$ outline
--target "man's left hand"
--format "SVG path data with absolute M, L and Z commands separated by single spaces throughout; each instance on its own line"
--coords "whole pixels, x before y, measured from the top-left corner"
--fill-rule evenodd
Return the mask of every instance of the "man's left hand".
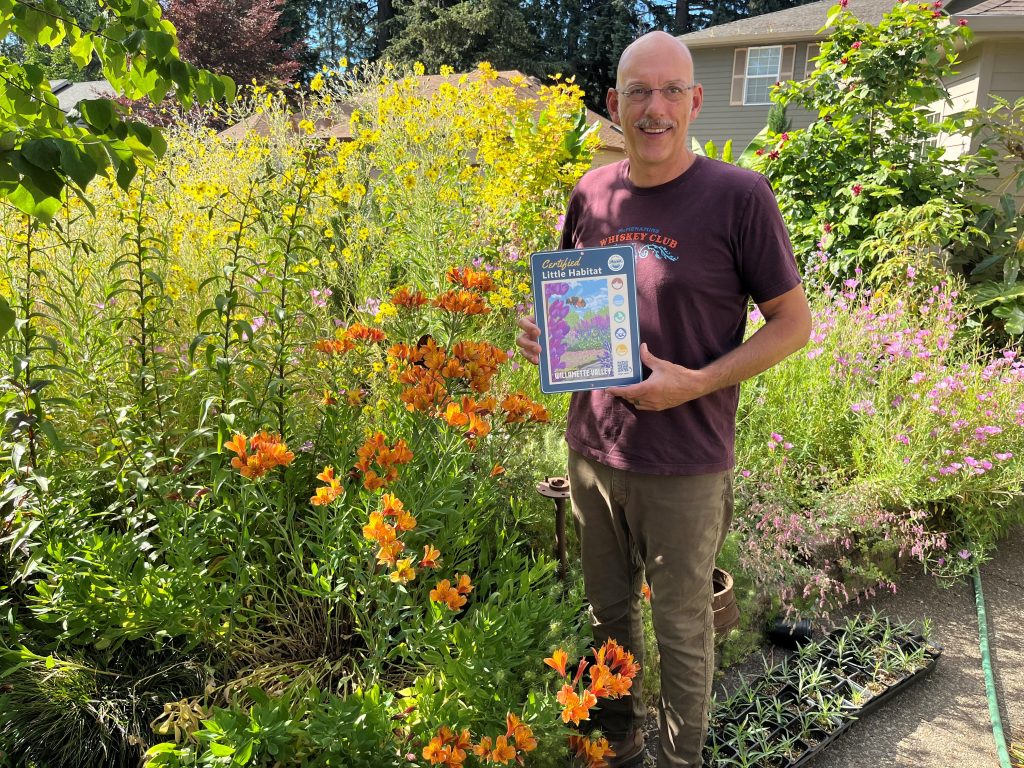
M 650 411 L 659 411 L 669 409 L 702 396 L 709 391 L 707 377 L 702 371 L 684 367 L 659 358 L 650 353 L 646 344 L 641 344 L 640 353 L 641 362 L 651 370 L 651 375 L 643 382 L 623 387 L 611 387 L 606 390 L 611 395 L 623 398 L 632 404 L 637 410 Z

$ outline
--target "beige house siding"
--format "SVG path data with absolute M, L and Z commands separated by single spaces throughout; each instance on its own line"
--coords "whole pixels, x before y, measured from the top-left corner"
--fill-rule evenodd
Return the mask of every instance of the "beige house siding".
M 624 150 L 603 148 L 597 148 L 592 159 L 591 168 L 596 168 L 623 160 L 626 156 Z
M 730 97 L 735 46 L 715 48 L 696 48 L 691 51 L 694 61 L 696 77 L 703 84 L 704 100 L 702 111 L 696 122 L 691 125 L 689 133 L 703 145 L 710 139 L 720 148 L 726 140 L 732 139 L 735 153 L 741 151 L 766 124 L 769 105 L 730 106 Z M 808 42 L 802 41 L 796 44 L 794 67 L 794 77 L 802 78 L 806 67 Z M 793 128 L 802 128 L 810 124 L 813 116 L 804 109 L 791 108 L 787 114 Z
M 996 40 L 988 44 L 992 54 L 991 80 L 987 91 L 995 93 L 1012 102 L 1019 98 L 1024 96 L 1024 46 L 1019 38 L 1012 40 Z M 992 106 L 988 99 L 982 106 Z
M 940 101 L 931 104 L 931 110 L 942 118 L 971 109 L 977 104 L 980 91 L 982 64 L 986 55 L 985 45 L 977 45 L 968 50 L 958 66 L 958 73 L 947 79 L 945 84 L 949 93 L 950 102 Z M 940 135 L 939 142 L 946 150 L 945 159 L 954 159 L 965 153 L 972 151 L 970 137 L 964 134 Z
M 979 91 L 982 95 L 978 105 L 984 108 L 993 107 L 992 92 L 1012 103 L 1024 95 L 1024 53 L 1018 36 L 1016 39 L 999 39 L 986 41 L 982 47 L 982 55 L 979 73 Z M 1008 179 L 1010 168 L 1009 163 L 1000 163 L 1000 176 L 985 180 L 983 184 L 985 188 L 993 191 L 993 200 L 1005 192 L 1013 192 L 1018 205 L 1024 204 L 1024 189 L 1017 193 L 1009 184 Z M 980 143 L 980 137 L 976 137 L 972 149 L 977 150 Z

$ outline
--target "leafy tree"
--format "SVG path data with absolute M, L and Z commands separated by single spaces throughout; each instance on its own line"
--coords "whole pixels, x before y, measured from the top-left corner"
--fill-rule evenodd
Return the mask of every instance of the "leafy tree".
M 301 65 L 296 59 L 298 43 L 287 49 L 281 41 L 288 31 L 281 24 L 284 0 L 171 0 L 167 8 L 167 17 L 177 28 L 179 45 L 184 56 L 204 68 L 228 76 L 240 83 L 271 80 L 288 81 L 299 71 Z
M 899 4 L 876 25 L 861 23 L 841 3 L 832 8 L 826 24 L 835 31 L 822 44 L 818 68 L 807 80 L 787 82 L 776 90 L 773 98 L 784 107 L 794 103 L 818 115 L 808 128 L 771 136 L 761 153 L 759 166 L 771 180 L 787 220 L 797 253 L 814 260 L 816 252 L 827 253 L 831 273 L 844 277 L 859 265 L 878 283 L 894 279 L 909 259 L 923 265 L 934 251 L 966 239 L 970 217 L 968 193 L 976 170 L 962 160 L 947 160 L 937 141 L 939 132 L 949 135 L 964 131 L 963 118 L 952 117 L 938 123 L 930 119 L 930 105 L 949 98 L 942 79 L 955 71 L 958 61 L 957 46 L 971 39 L 969 28 L 948 23 L 939 5 Z
M 0 41 L 0 55 L 22 63 L 33 64 L 42 68 L 48 79 L 64 79 L 76 82 L 97 79 L 100 75 L 99 61 L 94 60 L 82 69 L 73 60 L 67 40 L 52 48 L 46 45 L 33 44 L 27 45 L 20 38 L 10 37 L 4 41 Z M 93 18 L 101 15 L 97 0 L 65 0 L 64 5 L 71 16 L 84 28 L 88 28 Z
M 61 208 L 68 185 L 82 192 L 95 176 L 112 167 L 118 184 L 126 188 L 136 173 L 139 161 L 150 161 L 165 149 L 160 133 L 145 125 L 123 119 L 119 107 L 106 99 L 84 100 L 79 106 L 81 120 L 72 124 L 62 112 L 41 66 L 0 57 L 0 200 L 6 200 L 25 213 L 47 221 Z M 13 37 L 25 46 L 39 45 L 53 49 L 66 42 L 75 65 L 83 68 L 98 59 L 104 77 L 129 99 L 149 98 L 158 102 L 174 87 L 179 100 L 187 105 L 233 95 L 233 83 L 180 60 L 174 28 L 163 16 L 157 0 L 106 0 L 105 12 L 86 27 L 57 0 L 0 0 L 0 38 Z

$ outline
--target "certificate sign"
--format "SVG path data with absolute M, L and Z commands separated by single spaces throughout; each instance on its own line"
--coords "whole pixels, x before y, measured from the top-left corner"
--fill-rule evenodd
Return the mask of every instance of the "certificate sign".
M 540 358 L 541 389 L 544 394 L 595 389 L 638 383 L 642 380 L 639 356 L 639 337 L 636 296 L 634 251 L 632 245 L 541 252 L 530 255 L 534 303 L 542 350 Z

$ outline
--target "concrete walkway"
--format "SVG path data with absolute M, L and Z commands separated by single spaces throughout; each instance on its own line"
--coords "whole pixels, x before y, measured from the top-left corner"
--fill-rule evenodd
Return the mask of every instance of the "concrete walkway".
M 865 606 L 901 622 L 931 620 L 931 639 L 945 649 L 934 672 L 849 728 L 837 741 L 824 749 L 811 764 L 817 768 L 998 768 L 998 758 L 992 732 L 981 660 L 974 591 L 970 581 L 944 590 L 929 576 L 909 570 L 902 575 L 899 593 L 878 596 Z M 1024 743 L 1024 542 L 1024 529 L 1019 529 L 1001 544 L 994 560 L 982 566 L 981 573 L 988 618 L 989 639 L 1006 738 Z M 727 687 L 737 670 L 730 670 L 721 684 Z
M 959 584 L 950 589 L 939 588 L 931 577 L 909 573 L 898 593 L 871 601 L 880 612 L 902 621 L 931 619 L 933 641 L 943 646 L 943 654 L 933 674 L 854 725 L 813 763 L 820 768 L 852 768 L 856 766 L 896 766 L 910 768 L 985 768 L 999 764 L 992 732 L 981 661 L 974 591 L 970 583 Z M 989 639 L 1006 738 L 1024 735 L 1024 643 L 1020 632 L 1024 602 L 1024 532 L 1019 532 L 1001 545 L 995 560 L 982 566 L 981 573 L 989 624 Z

